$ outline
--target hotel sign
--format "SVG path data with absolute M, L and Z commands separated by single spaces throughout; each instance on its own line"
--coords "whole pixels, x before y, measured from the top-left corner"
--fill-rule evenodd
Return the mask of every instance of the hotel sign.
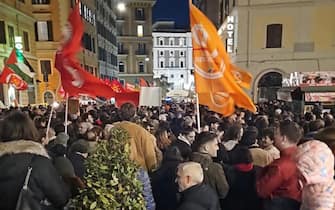
M 226 45 L 227 51 L 229 53 L 233 53 L 234 51 L 234 37 L 235 21 L 235 17 L 233 16 L 228 16 L 227 19 L 227 33 L 228 37 L 226 43 L 227 41 Z

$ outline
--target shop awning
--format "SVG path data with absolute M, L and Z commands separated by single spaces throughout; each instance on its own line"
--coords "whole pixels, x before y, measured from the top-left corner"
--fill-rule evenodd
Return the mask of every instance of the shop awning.
M 304 87 L 301 87 L 301 90 L 304 92 L 335 92 L 335 86 L 308 86 Z

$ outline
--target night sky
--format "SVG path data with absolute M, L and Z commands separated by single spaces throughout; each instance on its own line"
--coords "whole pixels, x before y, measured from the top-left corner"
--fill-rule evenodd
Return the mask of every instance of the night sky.
M 175 21 L 175 24 L 176 28 L 181 29 L 189 29 L 189 4 L 188 6 L 189 0 L 157 0 L 155 6 L 154 4 L 153 13 L 153 22 L 162 20 L 167 21 Z

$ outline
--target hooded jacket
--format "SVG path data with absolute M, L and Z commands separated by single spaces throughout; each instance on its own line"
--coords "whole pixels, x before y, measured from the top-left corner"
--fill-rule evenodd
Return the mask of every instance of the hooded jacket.
M 70 196 L 68 191 L 53 165 L 46 151 L 42 145 L 36 142 L 21 140 L 8 142 L 0 143 L 0 167 L 1 171 L 0 176 L 0 209 L 5 210 L 10 210 L 15 209 L 16 204 L 28 170 L 29 165 L 32 167 L 32 172 L 30 177 L 28 186 L 39 200 L 46 200 L 51 203 L 54 208 L 61 208 L 65 206 Z

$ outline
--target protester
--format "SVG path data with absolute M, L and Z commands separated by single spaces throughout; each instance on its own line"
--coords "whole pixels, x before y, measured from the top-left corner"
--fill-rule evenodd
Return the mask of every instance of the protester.
M 202 184 L 204 177 L 203 171 L 200 164 L 195 162 L 187 162 L 181 164 L 178 166 L 177 177 L 176 181 L 177 181 L 179 188 L 180 193 L 181 191 L 181 198 L 180 203 L 177 210 L 220 210 L 219 202 L 216 194 L 211 188 L 206 185 Z
M 177 140 L 172 143 L 172 146 L 176 146 L 179 150 L 180 151 L 184 161 L 189 161 L 192 153 L 192 149 L 191 146 L 195 139 L 195 132 L 193 128 L 191 128 L 187 127 L 189 128 L 184 128 L 179 135 L 177 139 Z

